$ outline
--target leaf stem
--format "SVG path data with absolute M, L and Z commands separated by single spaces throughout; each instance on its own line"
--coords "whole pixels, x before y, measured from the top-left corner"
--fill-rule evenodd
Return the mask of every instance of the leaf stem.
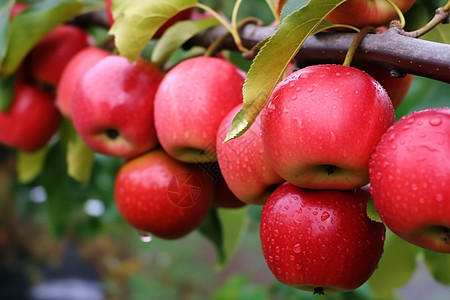
M 201 3 L 197 3 L 196 6 L 197 7 L 209 13 L 219 21 L 229 32 L 233 38 L 234 42 L 235 42 L 237 49 L 245 54 L 250 52 L 252 51 L 247 49 L 242 45 L 242 41 L 236 28 L 234 28 L 222 17 L 216 12 L 208 6 Z
M 236 30 L 237 26 L 237 17 L 240 6 L 241 5 L 243 0 L 236 0 L 235 4 L 233 8 L 231 22 L 232 28 Z
M 280 15 L 279 15 L 277 10 L 275 6 L 273 1 L 271 0 L 265 0 L 271 11 L 275 19 L 275 22 L 278 23 L 280 22 Z
M 404 27 L 406 23 L 404 15 L 397 5 L 391 0 L 385 0 L 396 12 L 399 18 L 401 26 L 401 28 L 405 28 Z
M 356 35 L 352 43 L 349 48 L 343 64 L 343 66 L 350 66 L 357 49 L 359 46 L 362 40 L 370 31 L 374 31 L 374 27 L 370 26 L 365 26 L 367 27 L 362 28 Z
M 417 30 L 410 32 L 404 32 L 403 35 L 410 37 L 417 38 L 425 34 L 435 28 L 439 24 L 448 22 L 450 17 L 449 11 L 450 9 L 450 1 L 449 1 L 446 6 L 437 9 L 435 14 L 433 18 L 425 25 L 421 28 Z

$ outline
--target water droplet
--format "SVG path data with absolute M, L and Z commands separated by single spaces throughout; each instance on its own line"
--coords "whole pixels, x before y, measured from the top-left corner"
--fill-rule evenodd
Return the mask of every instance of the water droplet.
M 149 234 L 145 232 L 139 232 L 140 238 L 141 241 L 145 243 L 148 243 L 152 241 L 152 236 Z
M 436 200 L 439 202 L 441 202 L 445 199 L 444 198 L 442 194 L 437 194 L 436 196 Z
M 433 126 L 438 126 L 442 124 L 442 119 L 437 117 L 429 120 L 429 124 Z
M 309 92 L 313 92 L 314 90 L 314 88 L 312 87 L 308 87 L 307 91 Z
M 331 215 L 327 212 L 323 212 L 325 213 L 322 213 L 321 218 L 322 221 L 326 221 L 330 216 Z
M 276 272 L 279 274 L 281 274 L 282 273 L 281 268 L 276 268 Z
M 293 101 L 297 100 L 297 95 L 293 95 L 291 98 L 292 102 Z
M 415 151 L 416 147 L 412 145 L 409 145 L 407 148 L 407 150 L 411 152 Z
M 414 118 L 410 118 L 407 120 L 407 124 L 412 124 L 416 121 L 415 120 Z
M 295 261 L 295 256 L 294 255 L 290 255 L 290 259 L 291 261 Z
M 299 253 L 301 252 L 301 248 L 300 244 L 297 244 L 293 246 L 293 252 L 298 254 Z
M 353 92 L 357 95 L 360 93 L 358 92 L 360 91 L 356 90 Z

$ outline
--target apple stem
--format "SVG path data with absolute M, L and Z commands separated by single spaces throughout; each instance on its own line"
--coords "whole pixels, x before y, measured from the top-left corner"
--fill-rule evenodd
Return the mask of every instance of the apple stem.
M 357 49 L 359 46 L 363 38 L 371 31 L 375 31 L 374 27 L 370 26 L 365 26 L 367 27 L 362 28 L 356 35 L 352 43 L 349 48 L 343 64 L 343 66 L 350 66 Z
M 400 21 L 401 27 L 402 28 L 404 27 L 406 23 L 405 18 L 402 12 L 396 4 L 391 0 L 385 0 L 396 12 L 398 16 Z
M 421 28 L 417 30 L 409 32 L 403 32 L 403 35 L 410 37 L 417 38 L 425 34 L 433 29 L 438 25 L 442 23 L 448 23 L 449 21 L 450 16 L 449 12 L 450 8 L 450 1 L 449 1 L 446 6 L 437 9 L 435 14 L 433 18 L 425 25 Z
M 324 291 L 323 287 L 315 287 L 313 292 L 314 296 L 316 294 L 323 295 L 325 294 Z

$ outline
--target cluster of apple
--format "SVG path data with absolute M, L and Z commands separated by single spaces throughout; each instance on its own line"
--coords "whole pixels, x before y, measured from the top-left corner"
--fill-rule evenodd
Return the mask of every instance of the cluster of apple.
M 412 75 L 394 79 L 386 69 L 375 66 L 312 65 L 295 71 L 278 84 L 266 105 L 253 124 L 241 137 L 223 143 L 231 123 L 243 104 L 242 90 L 247 74 L 223 58 L 197 57 L 184 60 L 165 73 L 147 60 L 140 58 L 132 62 L 121 56 L 93 47 L 87 34 L 72 25 L 61 25 L 44 38 L 30 53 L 17 77 L 12 107 L 5 113 L 0 113 L 0 127 L 12 129 L 0 131 L 0 143 L 27 151 L 35 151 L 43 147 L 56 132 L 62 115 L 71 120 L 79 136 L 94 152 L 125 159 L 116 177 L 114 194 L 118 210 L 127 222 L 142 233 L 168 239 L 180 238 L 198 228 L 207 216 L 212 206 L 237 207 L 247 204 L 262 205 L 260 234 L 262 250 L 268 266 L 278 280 L 286 284 L 314 292 L 351 290 L 358 287 L 370 277 L 382 256 L 386 226 L 405 240 L 426 248 L 450 253 L 450 169 L 446 162 L 450 161 L 450 108 L 429 109 L 414 113 L 396 122 L 394 109 L 399 106 L 411 84 Z M 372 221 L 365 212 L 371 195 L 383 223 Z M 378 26 L 385 23 L 367 18 L 378 14 L 370 13 L 359 18 Z M 406 11 L 415 1 L 395 1 Z M 340 24 L 338 9 L 328 18 Z M 42 86 L 54 88 L 56 100 L 45 90 Z M 347 1 L 342 8 L 348 12 L 352 3 L 365 1 Z M 386 18 L 393 19 L 392 12 Z

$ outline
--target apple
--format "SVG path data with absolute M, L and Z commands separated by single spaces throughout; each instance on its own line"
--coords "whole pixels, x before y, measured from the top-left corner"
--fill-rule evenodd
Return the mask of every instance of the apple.
M 11 106 L 7 112 L 0 112 L 0 139 L 0 143 L 10 147 L 17 148 L 26 152 L 33 152 L 38 150 L 47 144 L 52 136 L 55 134 L 59 127 L 61 117 L 55 105 L 51 95 L 37 87 L 30 84 L 29 83 L 16 83 L 14 90 L 14 94 Z
M 329 14 L 326 18 L 329 21 L 336 24 L 345 24 L 354 26 L 360 28 L 367 26 L 373 26 L 375 27 L 388 24 L 391 20 L 398 19 L 398 15 L 392 6 L 385 0 L 348 0 L 340 5 Z M 415 2 L 415 0 L 391 0 L 404 14 Z
M 366 209 L 370 194 L 367 190 L 359 189 L 352 191 L 322 190 L 312 190 L 300 188 L 288 183 L 284 183 L 275 190 L 264 205 L 261 213 L 260 232 L 261 245 L 264 257 L 269 268 L 278 281 L 296 288 L 321 294 L 328 291 L 345 291 L 354 289 L 366 282 L 376 268 L 383 252 L 385 233 L 385 226 L 381 223 L 371 221 L 366 214 Z
M 159 68 L 144 59 L 139 59 L 131 63 L 124 57 L 116 55 L 111 55 L 104 58 L 88 70 L 80 80 L 73 95 L 71 109 L 72 120 L 75 128 L 82 139 L 90 148 L 96 152 L 111 156 L 124 158 L 128 159 L 141 154 L 155 147 L 158 143 L 154 124 L 153 107 L 155 94 L 163 75 Z
M 115 182 L 114 195 L 118 210 L 124 219 L 132 226 L 138 230 L 165 239 L 176 239 L 186 235 L 198 227 L 206 217 L 212 204 L 213 192 L 213 185 L 209 178 L 204 175 L 201 170 L 194 165 L 187 164 L 177 161 L 160 149 L 154 150 L 125 162 L 118 171 Z
M 202 163 L 216 161 L 216 155 L 215 150 L 217 130 L 224 116 L 237 105 L 243 102 L 242 89 L 246 74 L 233 64 L 223 59 L 212 57 L 196 57 L 185 60 L 177 65 L 168 72 L 159 86 L 155 99 L 155 126 L 160 143 L 167 153 L 179 160 L 186 162 Z
M 14 18 L 15 16 L 19 14 L 23 11 L 28 8 L 30 4 L 26 3 L 18 2 L 19 3 L 14 3 L 13 7 L 11 9 L 9 18 L 10 20 Z
M 219 126 L 216 143 L 217 158 L 223 178 L 234 195 L 243 202 L 250 204 L 264 204 L 267 199 L 276 187 L 284 181 L 271 167 L 264 154 L 261 136 L 260 121 L 260 115 L 248 130 L 240 137 L 223 143 L 227 133 L 231 126 L 232 120 L 244 104 L 239 104 L 226 115 Z
M 314 65 L 299 70 L 293 73 L 277 85 L 262 113 L 261 129 L 264 152 L 271 166 L 285 180 L 301 187 L 313 189 L 328 189 L 351 190 L 366 185 L 369 181 L 369 159 L 384 132 L 393 124 L 395 119 L 393 106 L 387 93 L 379 83 L 366 73 L 356 68 L 339 65 Z
M 408 93 L 414 79 L 414 75 L 408 74 L 399 77 L 395 77 L 391 75 L 390 70 L 379 66 L 373 65 L 366 65 L 362 66 L 354 66 L 360 69 L 365 71 L 382 85 L 386 90 L 392 102 L 394 109 L 397 109 L 403 101 Z
M 39 42 L 38 42 L 30 52 L 28 59 L 29 71 L 32 77 L 38 81 L 51 85 L 56 86 L 67 63 L 77 52 L 91 45 L 91 39 L 88 34 L 76 26 L 63 24 L 58 26 L 48 34 Z
M 99 48 L 89 47 L 79 51 L 76 55 L 72 57 L 65 67 L 58 84 L 56 94 L 57 107 L 64 116 L 70 118 L 71 114 L 71 104 L 74 91 L 80 79 L 91 67 L 104 58 L 111 54 L 107 51 Z
M 236 197 L 234 193 L 230 189 L 222 176 L 214 183 L 214 193 L 213 206 L 217 207 L 226 208 L 239 208 L 245 206 L 246 204 Z
M 402 118 L 390 128 L 382 138 L 373 155 L 370 162 L 370 170 L 371 190 L 375 207 L 379 213 L 382 221 L 396 234 L 407 241 L 418 246 L 440 252 L 450 253 L 450 179 L 450 108 L 431 108 L 412 113 Z

